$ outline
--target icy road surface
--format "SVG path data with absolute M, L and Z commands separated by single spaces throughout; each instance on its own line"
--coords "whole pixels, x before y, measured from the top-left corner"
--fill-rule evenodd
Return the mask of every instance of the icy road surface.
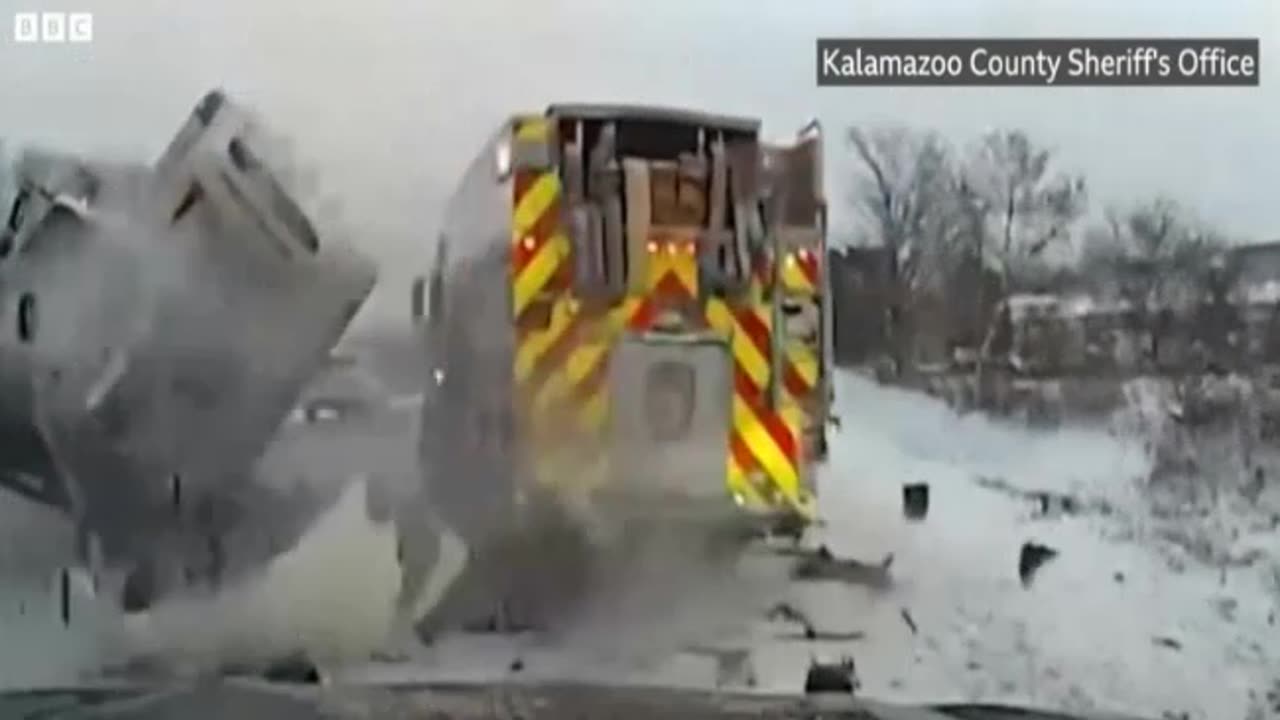
M 1214 720 L 1250 717 L 1280 675 L 1280 629 L 1268 620 L 1276 611 L 1276 533 L 1239 539 L 1270 553 L 1264 561 L 1226 571 L 1185 560 L 1174 570 L 1172 548 L 1147 539 L 1156 531 L 1133 481 L 1148 470 L 1140 441 L 1113 438 L 1103 426 L 1040 433 L 996 424 L 976 416 L 958 417 L 935 400 L 846 375 L 837 385 L 842 423 L 822 485 L 826 541 L 836 553 L 875 562 L 893 552 L 896 586 L 884 591 L 835 583 L 795 584 L 777 576 L 751 588 L 758 613 L 734 605 L 718 618 L 716 637 L 688 636 L 691 644 L 749 648 L 760 689 L 797 691 L 810 657 L 854 656 L 865 695 L 898 702 L 973 700 L 1020 703 L 1074 710 L 1101 709 L 1158 717 L 1166 710 Z M 304 645 L 332 658 L 360 655 L 383 641 L 397 582 L 390 532 L 365 520 L 362 492 L 357 484 L 292 554 L 278 559 L 261 582 L 212 603 L 165 609 L 127 628 L 128 647 L 177 649 L 198 653 Z M 713 685 L 716 665 L 704 655 L 682 654 L 640 667 L 587 650 L 537 650 L 531 642 L 488 637 L 445 638 L 409 666 L 334 665 L 335 679 L 503 677 L 515 656 L 524 659 L 524 675 L 627 676 L 629 680 L 688 685 Z M 12 609 L 17 589 L 6 595 L 0 641 L 0 686 L 44 682 L 88 665 L 95 652 L 120 653 L 120 631 L 92 634 L 87 618 L 69 632 L 58 627 L 49 604 L 34 612 L 29 592 L 21 620 Z M 1111 504 L 1113 512 L 1035 519 L 1031 504 L 975 480 L 992 478 L 1018 488 L 1059 491 Z M 820 632 L 865 632 L 865 638 L 848 642 L 806 642 L 795 639 L 795 628 L 762 619 L 766 606 L 785 599 L 808 613 Z M 1018 548 L 1031 539 L 1061 551 L 1025 589 L 1016 575 Z M 901 518 L 901 485 L 927 481 L 932 491 L 929 517 L 914 525 Z M 444 552 L 444 563 L 457 565 L 457 550 Z

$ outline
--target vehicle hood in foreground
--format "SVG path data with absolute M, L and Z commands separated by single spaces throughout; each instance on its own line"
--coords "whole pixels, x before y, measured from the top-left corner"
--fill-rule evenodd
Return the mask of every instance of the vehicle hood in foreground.
M 76 688 L 17 691 L 0 694 L 0 717 L 57 720 L 64 718 L 143 720 L 180 717 L 190 720 L 221 718 L 288 720 L 315 718 L 334 720 L 379 717 L 438 719 L 520 718 L 524 720 L 601 717 L 616 720 L 631 718 L 776 718 L 892 720 L 1141 720 L 1134 717 L 1099 714 L 1078 715 L 994 705 L 958 704 L 924 706 L 893 705 L 849 696 L 764 695 L 632 686 L 531 683 L 420 684 L 399 686 L 357 685 L 288 685 L 245 679 L 224 679 L 155 687 L 108 685 Z

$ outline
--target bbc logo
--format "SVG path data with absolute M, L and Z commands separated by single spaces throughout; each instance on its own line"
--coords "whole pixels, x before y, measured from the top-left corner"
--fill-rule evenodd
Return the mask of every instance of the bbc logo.
M 20 12 L 14 14 L 13 34 L 15 43 L 87 43 L 92 41 L 93 29 L 93 13 L 41 12 Z

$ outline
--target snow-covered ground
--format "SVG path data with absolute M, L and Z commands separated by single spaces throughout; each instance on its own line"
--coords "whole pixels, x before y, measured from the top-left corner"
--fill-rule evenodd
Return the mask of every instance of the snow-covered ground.
M 1067 708 L 1096 707 L 1158 715 L 1167 709 L 1206 718 L 1245 718 L 1252 690 L 1261 695 L 1280 675 L 1280 629 L 1267 621 L 1280 604 L 1267 575 L 1275 566 L 1222 570 L 1188 562 L 1176 573 L 1168 561 L 1169 551 L 1150 538 L 1157 530 L 1138 491 L 1149 465 L 1140 439 L 1115 437 L 1104 426 L 1040 432 L 998 425 L 975 415 L 960 418 L 932 399 L 845 376 L 838 389 L 844 424 L 822 491 L 833 549 L 872 558 L 894 551 L 898 587 L 883 596 L 851 588 L 797 588 L 818 616 L 867 629 L 869 637 L 854 649 L 868 694 L 903 699 L 947 697 L 1020 701 Z M 1112 514 L 1083 513 L 1051 520 L 1032 518 L 1031 504 L 974 483 L 977 477 L 995 478 L 1022 489 L 1058 491 L 1109 503 Z M 1019 546 L 1031 539 L 1058 549 L 1062 554 L 1045 566 L 1029 589 L 1022 588 L 1016 571 Z M 929 519 L 914 526 L 901 520 L 901 483 L 927 480 L 933 490 Z M 778 667 L 794 667 L 807 650 L 779 648 L 765 656 L 792 658 Z M 920 631 L 913 637 L 899 614 L 906 607 Z M 1280 559 L 1280 536 L 1270 533 L 1271 559 Z M 1180 651 L 1157 643 L 1159 637 L 1181 645 Z M 1234 614 L 1222 609 L 1234 599 Z
M 1180 556 L 1163 523 L 1194 535 L 1193 521 L 1156 519 L 1138 489 L 1149 468 L 1142 441 L 1117 437 L 1104 426 L 1038 432 L 1000 425 L 975 415 L 959 417 L 933 399 L 843 374 L 837 388 L 843 424 L 821 486 L 826 541 L 835 552 L 873 561 L 893 552 L 895 585 L 885 591 L 834 583 L 788 583 L 776 562 L 759 565 L 729 605 L 725 594 L 706 593 L 686 602 L 701 616 L 719 615 L 715 637 L 698 637 L 696 624 L 679 629 L 680 642 L 749 649 L 761 690 L 798 690 L 810 657 L 854 656 L 865 695 L 905 702 L 964 700 L 1005 701 L 1072 709 L 1100 708 L 1158 717 L 1167 710 L 1199 718 L 1247 718 L 1280 676 L 1280 632 L 1271 615 L 1280 613 L 1277 583 L 1280 535 L 1239 531 L 1234 541 L 1259 549 L 1264 559 L 1223 569 Z M 0 600 L 0 686 L 55 682 L 104 653 L 163 648 L 191 653 L 307 646 L 327 656 L 360 655 L 384 640 L 397 580 L 391 535 L 365 520 L 361 490 L 356 485 L 296 551 L 274 563 L 261 582 L 214 601 L 167 608 L 129 629 L 107 622 L 108 632 L 92 632 L 88 613 L 70 630 L 59 627 L 45 586 L 41 609 L 27 592 L 21 618 L 13 609 L 20 592 L 11 588 Z M 501 638 L 445 638 L 411 667 L 377 669 L 377 677 L 503 676 L 517 653 L 525 660 L 524 675 L 626 675 L 633 681 L 710 685 L 716 673 L 708 657 L 673 653 L 638 666 L 600 646 L 543 649 Z M 784 599 L 805 610 L 821 632 L 862 631 L 864 639 L 840 643 L 799 641 L 791 628 L 763 620 L 764 607 Z M 1084 501 L 1085 511 L 1053 518 L 1033 517 L 1032 506 L 1007 488 L 1067 492 Z M 1019 546 L 1031 539 L 1061 551 L 1025 589 L 1016 574 Z M 932 488 L 928 519 L 912 524 L 901 517 L 901 485 L 924 481 Z M 615 634 L 612 642 L 653 641 L 656 628 L 639 623 L 638 632 Z M 335 673 L 337 678 L 359 677 L 370 669 L 357 663 Z M 1206 525 L 1227 526 L 1220 510 L 1203 518 Z M 1110 507 L 1110 513 L 1091 512 L 1092 500 Z

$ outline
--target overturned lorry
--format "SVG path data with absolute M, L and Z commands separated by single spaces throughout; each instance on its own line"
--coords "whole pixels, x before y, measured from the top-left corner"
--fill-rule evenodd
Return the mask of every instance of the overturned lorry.
M 257 119 L 218 90 L 204 96 L 157 162 L 149 166 L 108 165 L 59 154 L 28 152 L 14 164 L 0 238 L 0 488 L 59 510 L 75 524 L 79 561 L 91 570 L 96 584 L 130 609 L 142 609 L 167 592 L 195 584 L 215 585 L 289 547 L 311 518 L 290 516 L 319 510 L 287 500 L 255 479 L 254 465 L 373 287 L 376 273 L 371 261 L 333 238 L 323 238 L 283 183 L 289 169 L 273 156 L 273 142 Z

